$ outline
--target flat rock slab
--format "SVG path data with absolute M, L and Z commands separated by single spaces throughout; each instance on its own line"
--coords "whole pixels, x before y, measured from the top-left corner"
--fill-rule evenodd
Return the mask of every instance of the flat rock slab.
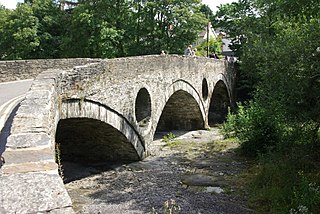
M 181 180 L 182 183 L 189 186 L 216 186 L 217 184 L 217 180 L 212 176 L 200 174 L 196 174 L 192 175 L 184 175 Z
M 57 165 L 54 160 L 54 153 L 51 149 L 31 150 L 18 149 L 14 150 L 10 150 L 3 152 L 3 156 L 5 163 L 2 168 L 2 173 L 5 174 L 23 173 L 30 172 L 35 172 L 46 171 L 57 170 Z
M 15 174 L 7 176 L 0 176 L 0 188 L 1 192 L 0 197 L 0 213 L 18 213 L 22 214 L 27 213 L 44 213 L 46 212 L 59 213 L 59 210 L 66 214 L 73 213 L 71 200 L 67 192 L 61 179 L 58 174 L 34 173 L 25 173 L 21 174 Z

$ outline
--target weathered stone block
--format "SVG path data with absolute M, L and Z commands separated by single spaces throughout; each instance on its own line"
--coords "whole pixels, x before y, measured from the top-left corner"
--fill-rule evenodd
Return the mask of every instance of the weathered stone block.
M 49 148 L 51 144 L 51 139 L 49 135 L 42 133 L 26 133 L 22 134 L 13 134 L 9 136 L 7 142 L 6 147 L 12 149 L 22 148 L 39 147 L 47 147 Z
M 71 200 L 67 192 L 61 179 L 57 174 L 35 173 L 22 173 L 24 174 L 2 175 L 0 178 L 0 188 L 1 192 L 0 197 L 0 211 L 7 214 L 16 213 L 22 214 L 27 213 L 43 213 L 58 210 L 62 208 L 69 213 L 74 213 L 70 208 L 72 205 Z

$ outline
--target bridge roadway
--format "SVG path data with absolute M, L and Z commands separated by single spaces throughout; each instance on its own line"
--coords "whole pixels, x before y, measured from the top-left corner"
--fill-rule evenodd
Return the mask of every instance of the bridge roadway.
M 35 79 L 13 118 L 10 133 L 5 142 L 0 142 L 5 149 L 3 156 L 7 162 L 1 167 L 0 182 L 0 213 L 40 213 L 44 212 L 55 213 L 73 213 L 71 201 L 61 179 L 58 174 L 58 167 L 55 161 L 55 145 L 61 145 L 61 159 L 80 162 L 129 161 L 139 161 L 148 155 L 148 147 L 156 131 L 169 130 L 190 130 L 207 128 L 210 122 L 221 121 L 227 112 L 227 107 L 233 104 L 233 91 L 235 78 L 233 65 L 223 60 L 216 60 L 193 57 L 171 56 L 145 56 L 104 60 L 97 60 L 71 68 L 59 67 L 56 59 L 55 66 L 40 72 Z M 34 61 L 25 63 L 33 65 Z M 6 63 L 12 65 L 16 63 Z
M 8 124 L 6 127 L 5 124 L 10 116 L 12 116 L 14 110 L 17 106 L 23 99 L 25 94 L 28 90 L 30 87 L 33 80 L 34 79 L 29 79 L 25 80 L 15 81 L 0 83 L 0 132 L 1 130 L 0 138 L 0 142 L 5 142 L 5 141 L 9 134 L 9 129 L 11 124 Z M 4 150 L 4 143 L 0 143 L 0 154 L 2 154 Z

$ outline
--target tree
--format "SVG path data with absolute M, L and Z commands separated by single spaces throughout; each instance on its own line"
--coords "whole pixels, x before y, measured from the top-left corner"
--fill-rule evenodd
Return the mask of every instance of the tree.
M 219 54 L 223 51 L 221 49 L 222 45 L 222 41 L 221 38 L 215 38 L 211 37 L 208 44 L 209 48 L 209 53 L 214 53 Z M 203 41 L 203 42 L 199 44 L 196 46 L 197 50 L 197 55 L 200 56 L 206 57 L 207 55 L 207 41 Z
M 122 41 L 124 33 L 123 24 L 124 26 L 127 22 L 128 7 L 125 0 L 102 1 L 104 0 L 85 0 L 79 1 L 79 5 L 72 10 L 72 14 L 70 17 L 70 29 L 65 36 L 63 47 L 66 56 L 71 57 L 117 57 L 125 55 Z
M 39 20 L 34 16 L 32 9 L 29 5 L 24 4 L 20 4 L 15 11 L 12 12 L 7 19 L 7 21 L 3 27 L 5 29 L 2 35 L 0 45 L 1 55 L 3 59 L 16 59 L 29 58 L 30 53 L 34 52 L 40 43 L 39 37 L 37 35 L 37 29 L 39 24 Z
M 200 0 L 167 0 L 163 1 L 155 0 L 79 0 L 76 7 L 64 11 L 60 8 L 68 1 L 46 0 L 25 0 L 25 2 L 18 5 L 17 9 L 5 16 L 7 21 L 1 25 L 3 38 L 0 43 L 1 51 L 1 58 L 6 59 L 38 58 L 81 57 L 98 57 L 109 58 L 135 55 L 158 54 L 163 50 L 168 52 L 181 54 L 187 45 L 193 43 L 197 38 L 197 34 L 207 22 L 205 16 L 200 10 L 202 5 Z
M 59 48 L 60 44 L 62 27 L 61 26 L 63 14 L 60 11 L 55 3 L 50 0 L 35 0 L 31 1 L 25 1 L 25 3 L 20 3 L 15 10 L 8 13 L 6 21 L 3 25 L 3 29 L 0 44 L 1 53 L 2 59 L 16 59 L 39 58 L 58 58 L 60 54 Z
M 184 48 L 196 40 L 198 32 L 202 29 L 206 22 L 205 16 L 200 12 L 201 4 L 199 0 L 186 0 L 182 1 L 176 0 L 169 0 L 163 1 L 151 0 L 149 1 L 137 1 L 132 1 L 131 8 L 133 8 L 132 12 L 135 19 L 133 22 L 136 30 L 131 32 L 137 35 L 133 37 L 135 41 L 130 48 L 130 53 L 134 53 L 135 50 L 140 50 L 135 54 L 157 54 L 164 50 L 170 53 L 183 53 Z
M 7 54 L 4 48 L 5 46 L 5 40 L 7 28 L 6 29 L 6 24 L 8 21 L 9 17 L 11 13 L 11 11 L 7 9 L 3 6 L 0 3 L 0 39 L 1 37 L 0 44 L 0 59 L 2 59 L 6 58 Z

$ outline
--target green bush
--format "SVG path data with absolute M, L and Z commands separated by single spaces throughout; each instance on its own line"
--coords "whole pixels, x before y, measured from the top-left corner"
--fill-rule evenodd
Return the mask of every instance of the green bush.
M 320 213 L 320 181 L 319 176 L 316 172 L 317 170 L 312 165 L 313 156 L 308 155 L 310 152 L 306 145 L 300 145 L 293 148 L 285 154 L 281 151 L 266 154 L 260 156 L 260 164 L 256 172 L 256 175 L 250 185 L 250 199 L 251 205 L 263 213 L 267 211 L 271 213 Z
M 171 141 L 177 137 L 172 133 L 171 132 L 163 136 L 163 141 L 167 143 Z
M 279 140 L 279 132 L 281 121 L 277 121 L 276 117 L 270 113 L 253 102 L 249 102 L 245 104 L 247 105 L 238 104 L 238 109 L 236 114 L 234 114 L 229 111 L 226 121 L 223 126 L 223 132 L 226 137 L 235 136 L 239 139 L 241 144 L 241 148 L 244 153 L 248 155 L 255 156 L 259 153 L 263 153 L 271 149 L 275 148 L 277 143 Z

